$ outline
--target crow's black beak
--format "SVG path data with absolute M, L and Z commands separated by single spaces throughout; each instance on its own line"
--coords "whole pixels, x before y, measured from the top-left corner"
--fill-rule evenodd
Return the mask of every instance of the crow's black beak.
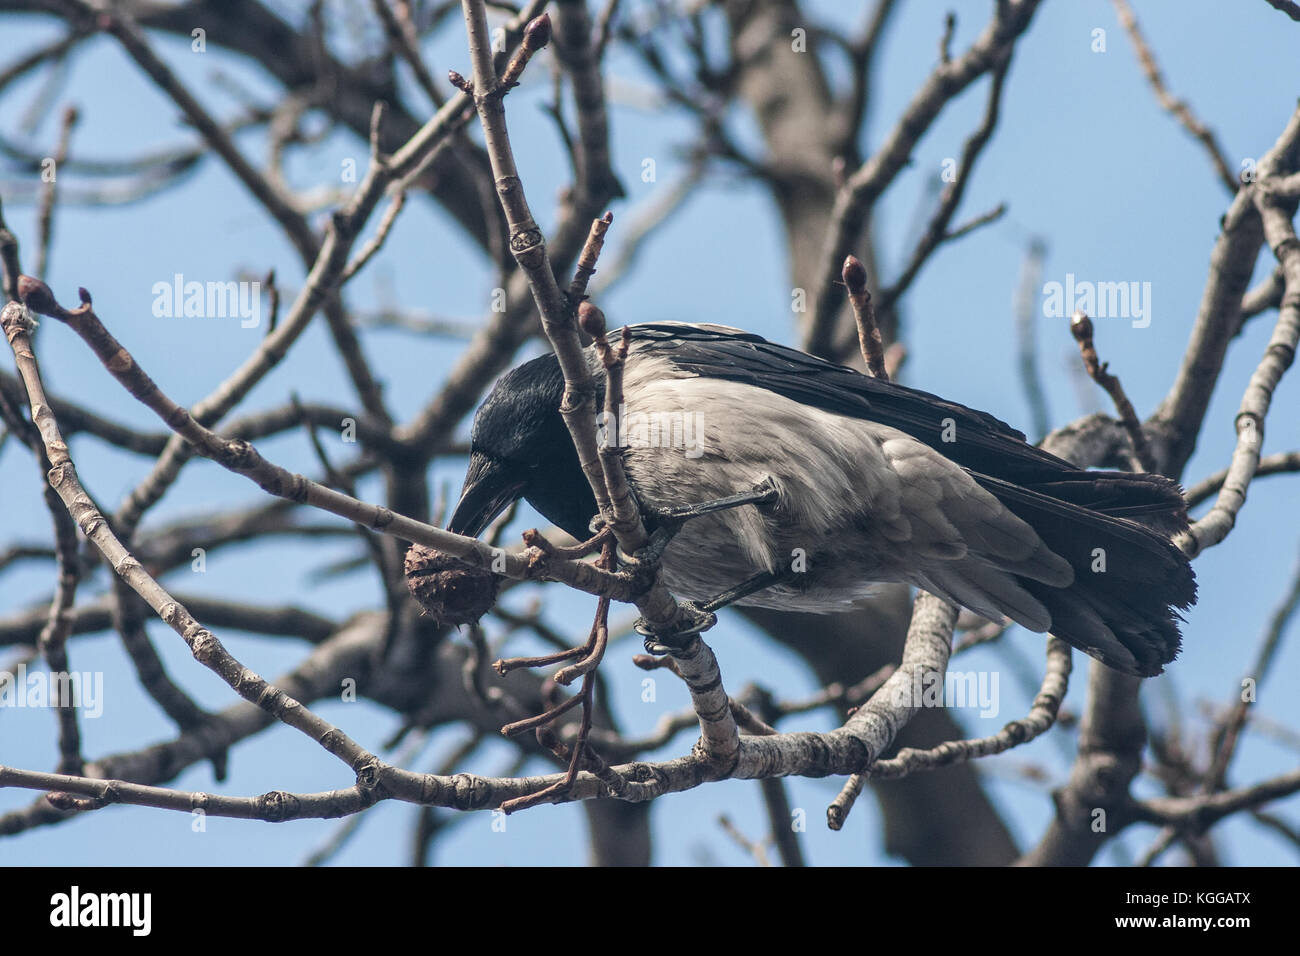
M 513 474 L 508 467 L 500 462 L 477 453 L 472 453 L 466 478 L 461 496 L 447 525 L 447 530 L 475 538 L 521 494 L 526 482 Z

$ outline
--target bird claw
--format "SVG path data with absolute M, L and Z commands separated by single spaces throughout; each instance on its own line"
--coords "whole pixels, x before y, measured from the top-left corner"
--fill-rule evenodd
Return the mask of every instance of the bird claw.
M 683 600 L 678 602 L 682 613 L 678 620 L 684 622 L 676 629 L 670 632 L 655 629 L 643 618 L 638 618 L 634 625 L 636 631 L 644 637 L 644 647 L 648 653 L 659 656 L 682 650 L 690 641 L 701 633 L 713 627 L 717 619 L 714 613 L 702 609 L 693 601 Z
M 649 536 L 647 544 L 629 556 L 619 553 L 623 563 L 644 567 L 653 567 L 659 563 L 669 544 L 681 528 L 682 522 L 661 522 Z

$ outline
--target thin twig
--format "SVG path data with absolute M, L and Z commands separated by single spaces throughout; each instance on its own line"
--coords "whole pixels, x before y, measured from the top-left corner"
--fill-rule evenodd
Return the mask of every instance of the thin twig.
M 844 260 L 842 275 L 855 319 L 861 353 L 867 368 L 872 376 L 887 382 L 890 378 L 885 366 L 883 340 L 876 321 L 871 295 L 867 287 L 867 271 L 858 258 L 851 255 Z
M 340 285 L 345 284 L 359 272 L 382 247 L 406 201 L 406 191 L 399 189 L 386 210 L 377 228 L 374 236 L 358 251 L 356 255 L 341 272 L 338 280 Z
M 1272 455 L 1261 459 L 1254 473 L 1256 478 L 1276 474 L 1294 473 L 1300 471 L 1300 451 L 1292 451 Z M 1213 496 L 1224 486 L 1229 474 L 1229 469 L 1222 469 L 1187 489 L 1184 496 L 1189 510 Z
M 445 98 L 437 87 L 418 49 L 418 41 L 409 15 L 410 11 L 405 4 L 397 4 L 397 11 L 390 7 L 388 0 L 372 0 L 372 7 L 382 22 L 391 45 L 412 70 L 417 82 L 435 108 L 439 108 L 445 103 Z
M 718 816 L 718 824 L 722 829 L 744 852 L 753 857 L 759 866 L 768 867 L 773 865 L 764 842 L 750 840 L 726 814 Z
M 1131 806 L 1132 815 L 1141 822 L 1164 824 L 1173 828 L 1177 832 L 1202 833 L 1219 820 L 1244 810 L 1253 809 L 1300 791 L 1300 768 L 1248 787 L 1189 797 L 1167 797 L 1136 801 Z
M 1161 107 L 1171 114 L 1185 130 L 1201 143 L 1209 157 L 1218 177 L 1230 193 L 1235 193 L 1241 184 L 1229 169 L 1222 150 L 1213 132 L 1197 118 L 1185 101 L 1174 97 L 1167 88 L 1153 53 L 1144 36 L 1131 7 L 1126 0 L 1112 0 L 1120 22 L 1132 40 L 1141 68 Z
M 1041 377 L 1037 348 L 1038 326 L 1036 310 L 1047 248 L 1045 241 L 1039 237 L 1032 237 L 1027 244 L 1013 301 L 1013 308 L 1017 344 L 1019 376 L 1029 406 L 1033 429 L 1033 441 L 1041 441 L 1048 432 L 1050 425 L 1050 415 Z
M 1118 378 L 1108 371 L 1108 363 L 1100 362 L 1093 340 L 1094 332 L 1092 322 L 1084 312 L 1078 311 L 1071 318 L 1070 331 L 1078 343 L 1082 360 L 1089 376 L 1109 394 L 1116 407 L 1123 425 L 1131 440 L 1135 456 L 1144 471 L 1150 472 L 1156 470 L 1156 462 L 1142 425 Z
M 585 298 L 589 281 L 596 270 L 597 261 L 603 248 L 605 236 L 613 221 L 613 214 L 607 211 L 602 217 L 593 220 L 589 234 L 578 260 L 574 276 L 567 293 L 570 306 L 576 309 Z
M 58 198 L 58 178 L 67 159 L 71 134 L 80 116 L 75 106 L 68 106 L 63 113 L 58 141 L 48 170 L 43 166 L 43 173 L 48 172 L 48 178 L 44 178 L 38 206 L 38 236 L 35 275 L 46 279 L 53 229 L 54 213 Z

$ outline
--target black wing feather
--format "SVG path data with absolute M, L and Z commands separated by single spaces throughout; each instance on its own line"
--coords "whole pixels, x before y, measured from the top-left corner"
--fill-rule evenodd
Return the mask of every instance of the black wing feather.
M 632 338 L 668 356 L 679 367 L 703 376 L 746 383 L 832 413 L 873 421 L 903 430 L 971 470 L 998 474 L 1012 481 L 1046 480 L 1060 473 L 1078 470 L 1067 462 L 1026 443 L 1025 435 L 997 418 L 927 392 L 884 381 L 751 334 L 690 325 L 648 324 L 632 326 Z M 956 440 L 943 441 L 945 431 Z
M 631 326 L 632 339 L 669 358 L 679 368 L 702 376 L 750 384 L 828 412 L 880 423 L 903 431 L 972 472 L 1030 488 L 1086 508 L 1152 525 L 1167 535 L 1186 525 L 1185 505 L 1178 483 L 1159 475 L 1085 470 L 1027 443 L 1025 434 L 993 416 L 918 389 L 883 381 L 752 334 L 718 327 L 666 323 Z

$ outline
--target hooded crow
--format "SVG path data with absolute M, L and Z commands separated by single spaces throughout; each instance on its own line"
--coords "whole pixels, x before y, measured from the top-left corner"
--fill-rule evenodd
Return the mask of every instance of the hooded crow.
M 913 584 L 987 617 L 1054 634 L 1118 671 L 1137 676 L 1158 675 L 1180 648 L 1177 612 L 1196 603 L 1196 582 L 1189 561 L 1170 539 L 1189 524 L 1180 487 L 1163 475 L 1083 470 L 1027 443 L 1023 434 L 992 416 L 915 389 L 893 384 L 726 326 L 663 323 L 632 326 L 619 422 L 601 422 L 600 440 L 617 443 L 647 528 L 674 530 L 662 552 L 663 579 L 680 596 L 700 603 L 724 592 L 741 595 L 734 603 L 788 610 L 834 612 L 862 606 L 880 581 Z M 597 507 L 559 412 L 564 383 L 556 356 L 546 353 L 501 377 L 474 418 L 468 476 L 448 529 L 475 537 L 513 501 L 521 497 L 575 538 L 587 538 Z M 752 493 L 751 503 L 709 510 L 684 522 L 675 518 L 695 506 Z M 587 349 L 593 375 L 603 391 L 604 371 L 593 349 Z

